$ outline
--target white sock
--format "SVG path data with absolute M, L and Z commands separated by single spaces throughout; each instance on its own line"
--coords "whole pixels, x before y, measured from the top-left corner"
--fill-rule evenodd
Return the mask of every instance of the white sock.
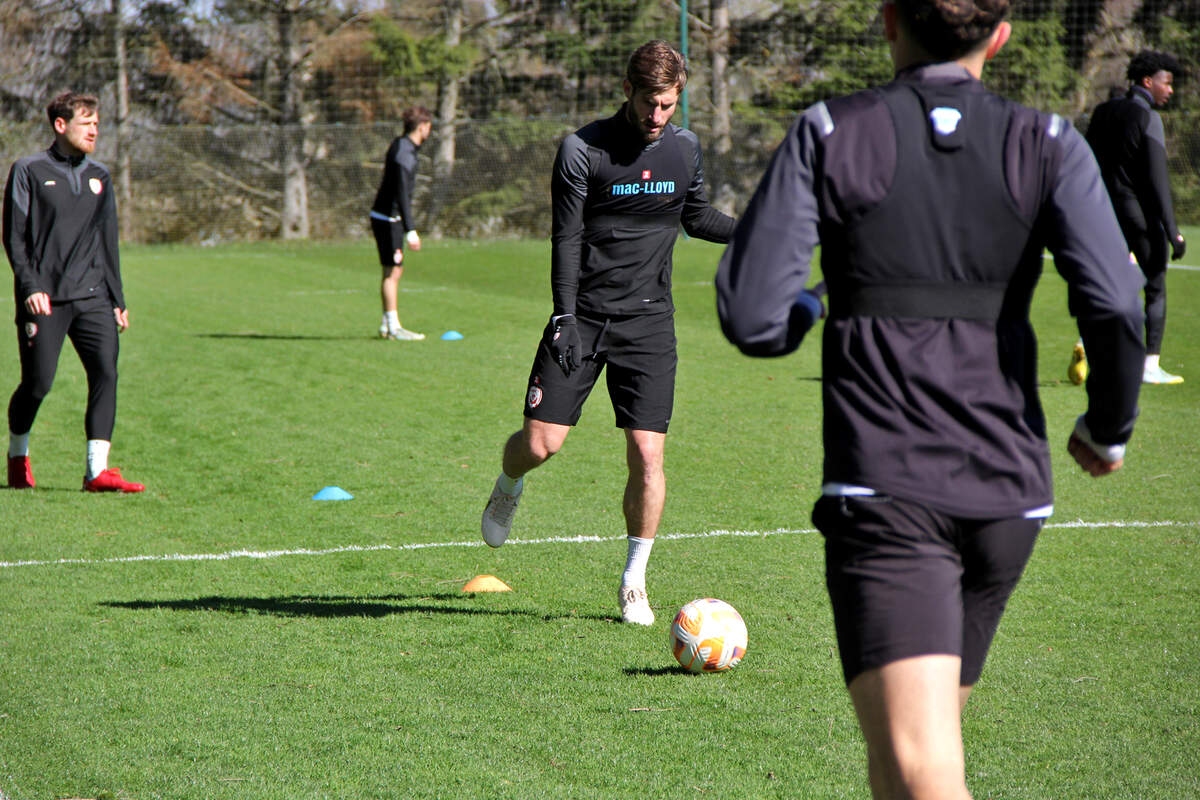
M 383 321 L 389 329 L 395 329 L 400 327 L 400 323 L 398 319 L 398 311 L 388 311 L 384 313 Z
M 28 450 L 30 433 L 18 434 L 10 432 L 10 441 L 8 455 L 11 458 L 24 456 L 28 456 Z
M 627 536 L 628 546 L 627 560 L 622 579 L 622 587 L 641 589 L 645 589 L 645 574 L 654 539 L 631 536 Z
M 1153 355 L 1147 355 L 1145 359 L 1145 370 L 1155 370 L 1159 368 L 1160 355 L 1157 354 Z
M 108 458 L 111 442 L 104 440 L 87 440 L 87 479 L 91 480 L 95 478 L 102 472 L 108 468 Z
M 522 489 L 523 478 L 512 478 L 502 471 L 498 480 L 499 489 L 507 494 L 512 495 L 518 494 Z

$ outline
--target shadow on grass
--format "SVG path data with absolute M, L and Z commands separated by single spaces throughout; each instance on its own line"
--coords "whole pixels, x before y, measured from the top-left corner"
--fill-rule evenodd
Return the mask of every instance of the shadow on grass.
M 523 616 L 541 620 L 576 619 L 599 621 L 614 621 L 610 616 L 579 614 L 543 614 L 525 609 L 489 609 L 458 604 L 437 605 L 435 601 L 469 601 L 473 595 L 469 593 L 442 593 L 416 596 L 390 595 L 375 597 L 299 596 L 257 598 L 212 596 L 192 599 L 160 600 L 104 601 L 99 606 L 137 610 L 214 611 L 235 614 L 259 614 L 292 617 L 326 618 L 381 617 L 397 614 L 433 614 L 507 616 Z
M 303 341 L 351 341 L 367 339 L 375 339 L 379 337 L 361 335 L 347 336 L 310 335 L 302 334 L 272 334 L 252 332 L 240 332 L 236 333 L 206 333 L 192 334 L 198 338 L 258 340 Z

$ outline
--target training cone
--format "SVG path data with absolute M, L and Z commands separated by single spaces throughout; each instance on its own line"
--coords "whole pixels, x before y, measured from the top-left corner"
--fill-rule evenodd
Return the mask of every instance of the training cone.
M 312 499 L 321 501 L 330 500 L 351 500 L 354 496 L 337 486 L 326 486 L 312 496 Z
M 440 338 L 447 341 L 461 340 L 465 337 L 459 332 L 454 330 L 448 330 L 442 334 Z
M 476 576 L 465 584 L 462 589 L 463 593 L 482 592 L 497 592 L 512 591 L 511 587 L 501 580 L 492 575 L 485 574 Z

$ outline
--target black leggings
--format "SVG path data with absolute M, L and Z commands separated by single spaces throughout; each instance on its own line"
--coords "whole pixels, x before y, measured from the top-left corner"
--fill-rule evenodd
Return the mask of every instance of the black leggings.
M 88 383 L 88 395 L 85 419 L 87 439 L 111 440 L 115 423 L 118 349 L 118 332 L 111 299 L 104 297 L 52 304 L 50 316 L 30 315 L 23 305 L 19 306 L 16 318 L 21 369 L 21 381 L 11 398 L 8 412 L 10 432 L 21 434 L 29 432 L 42 402 L 52 387 L 64 341 L 69 337 L 84 366 Z
M 1165 231 L 1160 228 L 1152 231 L 1125 230 L 1125 238 L 1146 279 L 1144 291 L 1145 301 L 1146 352 L 1150 355 L 1160 354 L 1165 330 L 1166 308 L 1166 279 L 1169 244 Z

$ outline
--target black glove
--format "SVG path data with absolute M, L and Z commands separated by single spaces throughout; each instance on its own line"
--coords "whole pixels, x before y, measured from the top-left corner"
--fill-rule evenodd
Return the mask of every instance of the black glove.
M 1179 260 L 1184 256 L 1186 249 L 1186 244 L 1182 234 L 1177 234 L 1171 241 L 1171 260 Z
M 565 314 L 552 318 L 553 331 L 548 346 L 565 375 L 569 376 L 573 370 L 578 369 L 582 362 L 582 347 L 575 317 L 571 314 Z

